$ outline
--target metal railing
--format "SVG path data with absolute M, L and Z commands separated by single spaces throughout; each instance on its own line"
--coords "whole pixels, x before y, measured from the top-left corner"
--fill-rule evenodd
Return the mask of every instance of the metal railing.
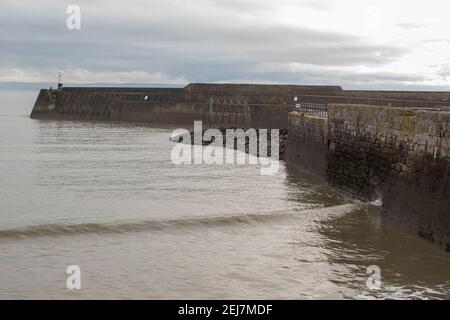
M 309 115 L 321 118 L 327 118 L 327 105 L 325 104 L 304 103 L 297 103 L 296 106 L 296 111 L 302 112 Z

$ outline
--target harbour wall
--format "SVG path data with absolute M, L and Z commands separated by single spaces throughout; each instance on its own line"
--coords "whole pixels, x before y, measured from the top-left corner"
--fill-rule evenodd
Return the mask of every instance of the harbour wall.
M 64 88 L 60 90 L 41 89 L 30 117 L 40 119 L 56 119 L 137 122 L 168 126 L 191 127 L 196 120 L 202 120 L 204 127 L 223 127 L 288 129 L 287 158 L 288 165 L 311 173 L 323 180 L 329 182 L 355 198 L 372 201 L 380 200 L 386 213 L 390 216 L 410 227 L 418 234 L 450 250 L 450 197 L 448 185 L 449 177 L 449 118 L 450 92 L 371 91 L 345 90 L 338 86 L 258 85 L 253 84 L 190 84 L 184 88 Z M 298 103 L 327 105 L 327 117 L 296 111 Z
M 326 119 L 308 115 L 297 112 L 293 112 L 289 115 L 288 138 L 288 142 L 286 159 L 289 164 L 297 169 L 311 173 L 318 178 L 322 180 L 326 180 L 328 146 L 327 127 L 327 123 Z
M 450 172 L 449 168 L 450 154 L 450 112 L 365 105 L 331 104 L 328 108 L 327 117 L 316 117 L 303 112 L 293 112 L 289 114 L 289 138 L 287 156 L 288 163 L 301 170 L 306 171 L 337 187 L 355 198 L 370 201 L 378 200 L 382 205 L 384 212 L 390 217 L 411 229 L 419 235 L 450 251 Z
M 432 108 L 450 104 L 450 93 L 444 92 L 361 91 L 349 91 L 337 86 L 231 84 L 210 84 L 192 83 L 183 88 L 89 88 L 65 87 L 61 90 L 41 89 L 30 117 L 40 119 L 59 119 L 139 122 L 177 126 L 191 126 L 195 120 L 202 120 L 205 126 L 221 127 L 266 128 L 286 129 L 288 125 L 288 114 L 295 110 L 296 103 L 318 103 L 327 104 L 334 103 L 383 105 Z

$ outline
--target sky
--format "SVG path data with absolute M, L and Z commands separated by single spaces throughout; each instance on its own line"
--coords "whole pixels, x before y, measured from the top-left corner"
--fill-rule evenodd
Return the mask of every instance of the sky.
M 125 1 L 109 0 L 19 0 L 2 0 L 0 14 L 0 81 L 39 82 L 55 82 L 58 69 L 64 70 L 64 81 L 72 83 L 149 83 L 186 84 L 192 82 L 323 84 L 341 85 L 345 88 L 450 90 L 450 2 L 443 0 L 272 0 L 129 0 Z M 69 5 L 77 5 L 80 9 L 80 29 L 68 29 L 67 24 Z

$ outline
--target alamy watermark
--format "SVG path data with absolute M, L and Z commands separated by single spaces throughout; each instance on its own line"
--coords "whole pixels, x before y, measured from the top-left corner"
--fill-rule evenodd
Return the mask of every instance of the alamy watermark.
M 80 30 L 81 28 L 81 10 L 80 6 L 72 4 L 67 7 L 66 12 L 69 15 L 66 20 L 66 26 L 68 30 Z
M 69 265 L 66 270 L 66 274 L 70 275 L 66 278 L 66 288 L 70 290 L 80 290 L 81 288 L 81 268 L 77 265 Z
M 177 143 L 172 150 L 171 155 L 171 162 L 178 165 L 185 164 L 205 164 L 209 165 L 216 164 L 260 165 L 260 171 L 261 175 L 274 175 L 278 173 L 279 169 L 279 129 L 270 129 L 270 135 L 268 129 L 246 129 L 225 129 L 225 145 L 224 142 L 224 134 L 221 130 L 215 129 L 208 129 L 203 131 L 202 121 L 195 121 L 193 135 L 187 129 L 178 129 L 173 132 L 170 140 L 178 142 L 181 136 L 184 141 L 194 142 L 193 144 Z M 246 154 L 246 151 L 253 151 L 257 152 L 258 156 Z M 206 146 L 202 144 L 206 141 L 211 143 Z

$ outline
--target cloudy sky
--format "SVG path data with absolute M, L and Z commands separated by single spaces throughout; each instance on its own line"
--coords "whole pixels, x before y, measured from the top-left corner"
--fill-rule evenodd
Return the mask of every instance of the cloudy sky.
M 58 69 L 64 69 L 66 82 L 133 82 L 183 84 L 190 82 L 236 82 L 314 84 L 337 84 L 349 88 L 410 88 L 450 90 L 450 2 L 443 0 L 220 0 L 74 0 L 70 1 L 54 0 L 2 0 L 0 14 L 0 81 L 54 81 Z M 81 8 L 81 30 L 69 30 L 65 24 L 69 16 L 65 11 L 73 3 Z

